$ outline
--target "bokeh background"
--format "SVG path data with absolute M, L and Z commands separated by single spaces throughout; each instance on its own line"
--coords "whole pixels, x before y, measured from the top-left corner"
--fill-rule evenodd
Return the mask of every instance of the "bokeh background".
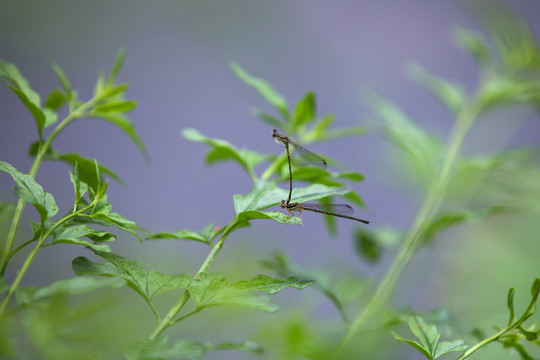
M 266 79 L 294 105 L 310 89 L 316 93 L 318 114 L 335 113 L 337 127 L 365 124 L 368 111 L 362 101 L 362 90 L 374 89 L 396 103 L 422 127 L 445 137 L 453 120 L 436 100 L 404 75 L 406 66 L 415 61 L 438 75 L 458 81 L 471 90 L 479 77 L 474 60 L 453 46 L 451 31 L 455 25 L 483 31 L 462 2 L 421 0 L 345 1 L 159 1 L 1 1 L 0 6 L 0 58 L 16 64 L 42 98 L 58 83 L 47 59 L 53 59 L 62 67 L 82 99 L 90 98 L 99 70 L 109 70 L 120 47 L 126 48 L 126 62 L 117 80 L 129 83 L 128 97 L 140 103 L 130 115 L 147 148 L 151 160 L 147 163 L 127 136 L 101 120 L 79 121 L 57 138 L 55 148 L 95 158 L 118 173 L 127 182 L 125 186 L 111 182 L 108 196 L 116 211 L 152 232 L 204 228 L 208 223 L 227 224 L 234 215 L 232 196 L 249 192 L 252 180 L 235 164 L 220 164 L 209 168 L 204 165 L 205 145 L 186 141 L 179 133 L 190 126 L 209 136 L 227 140 L 237 146 L 275 155 L 284 150 L 271 140 L 271 127 L 249 113 L 253 106 L 270 112 L 272 108 L 230 71 L 227 63 L 235 60 L 251 74 Z M 517 288 L 517 305 L 525 305 L 532 280 L 540 273 L 538 229 L 525 214 L 519 218 L 501 216 L 473 227 L 461 227 L 445 233 L 435 244 L 421 251 L 404 275 L 392 303 L 424 311 L 445 304 L 465 321 L 482 326 L 504 322 L 506 294 L 511 285 Z M 328 237 L 323 221 L 317 214 L 304 214 L 305 226 L 284 226 L 271 221 L 255 221 L 250 228 L 239 230 L 229 240 L 210 270 L 225 273 L 231 281 L 249 278 L 264 271 L 258 263 L 278 249 L 286 251 L 298 266 L 336 273 L 343 271 L 381 277 L 393 253 L 387 253 L 381 263 L 369 266 L 356 256 L 351 234 L 358 225 L 338 219 L 338 237 Z M 355 214 L 371 220 L 374 227 L 408 228 L 421 201 L 421 191 L 411 191 L 396 174 L 393 147 L 370 132 L 364 136 L 313 145 L 310 149 L 334 158 L 366 176 L 366 181 L 354 185 L 367 205 Z M 278 331 L 281 322 L 313 317 L 331 323 L 337 315 L 328 302 L 311 288 L 300 292 L 289 290 L 274 298 L 284 307 L 277 317 L 243 310 L 202 313 L 169 332 L 169 339 L 240 341 L 257 333 Z M 146 268 L 168 273 L 195 272 L 209 250 L 199 244 L 168 240 L 140 243 L 124 234 L 113 245 L 113 251 L 142 262 Z M 0 157 L 26 173 L 29 169 L 28 145 L 37 138 L 32 117 L 5 85 L 0 86 Z M 87 326 L 102 330 L 101 321 L 111 322 L 107 330 L 124 341 L 150 333 L 153 318 L 140 299 L 125 290 L 96 299 L 90 296 L 75 301 L 110 309 L 102 318 L 85 319 Z M 540 121 L 533 112 L 519 111 L 521 122 L 502 120 L 475 127 L 466 151 L 489 154 L 508 147 L 540 143 Z M 89 251 L 72 245 L 45 248 L 31 268 L 24 285 L 37 285 L 72 276 L 71 259 L 80 255 L 92 257 Z M 62 210 L 72 205 L 72 190 L 66 165 L 46 162 L 36 178 L 56 199 Z M 505 1 L 540 35 L 540 3 L 533 0 Z M 393 350 L 412 359 L 419 358 L 403 344 L 394 345 L 389 333 L 377 333 L 364 341 L 376 343 L 387 340 L 390 345 L 369 358 L 391 358 Z M 0 200 L 13 200 L 11 177 L 0 174 Z M 497 345 L 486 351 L 484 358 L 506 359 L 509 353 Z M 251 354 L 214 353 L 210 358 L 257 358 Z M 8 279 L 12 279 L 21 255 L 8 268 Z M 21 240 L 31 232 L 28 225 L 21 223 Z M 0 229 L 6 234 L 8 224 L 2 222 Z

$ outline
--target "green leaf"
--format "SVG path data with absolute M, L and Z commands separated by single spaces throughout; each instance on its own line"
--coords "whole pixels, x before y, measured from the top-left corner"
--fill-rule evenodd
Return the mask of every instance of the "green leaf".
M 210 301 L 218 294 L 227 286 L 227 282 L 225 276 L 222 274 L 214 273 L 209 274 L 202 274 L 195 279 L 191 282 L 188 288 L 190 295 L 198 307 L 203 306 L 206 302 Z
M 95 106 L 91 114 L 97 117 L 103 117 L 104 113 L 121 113 L 128 112 L 132 110 L 137 106 L 137 102 L 133 100 L 122 100 L 118 101 L 111 101 L 100 104 Z
M 416 316 L 409 318 L 408 324 L 410 329 L 413 333 L 421 342 L 424 348 L 430 354 L 430 358 L 434 358 L 437 347 L 438 341 L 440 336 L 435 325 L 426 324 L 421 317 Z
M 538 70 L 540 69 L 540 51 L 536 41 L 535 37 L 526 23 L 515 13 L 509 8 L 501 3 L 490 7 L 489 12 L 482 9 L 475 8 L 475 13 L 479 19 L 487 29 L 490 35 L 495 48 L 498 54 L 500 64 L 503 70 L 507 72 Z
M 428 350 L 427 350 L 419 343 L 413 340 L 411 340 L 403 338 L 393 331 L 391 331 L 392 334 L 395 340 L 399 342 L 405 342 L 413 347 L 423 354 L 427 359 L 433 359 L 430 354 Z
M 385 138 L 400 149 L 400 155 L 406 156 L 406 163 L 411 167 L 412 173 L 419 177 L 426 184 L 430 184 L 434 176 L 438 175 L 440 165 L 444 150 L 444 146 L 438 138 L 425 132 L 419 127 L 412 123 L 412 121 L 394 105 L 380 97 L 372 94 L 370 103 L 371 107 L 381 122 L 376 124 Z
M 184 229 L 180 229 L 173 233 L 162 232 L 153 234 L 148 237 L 148 239 L 181 239 L 192 240 L 200 242 L 207 244 L 209 243 L 207 238 L 196 232 L 191 230 Z
M 19 71 L 17 67 L 13 64 L 0 60 L 0 76 L 6 84 L 19 98 L 31 113 L 35 120 L 39 134 L 40 134 L 47 123 L 53 123 L 52 119 L 47 119 L 47 115 L 51 118 L 52 114 L 45 114 L 41 108 L 41 100 L 39 94 L 32 90 L 28 82 Z
M 259 163 L 266 160 L 267 156 L 256 152 L 245 149 L 237 149 L 235 146 L 224 140 L 207 137 L 196 130 L 191 128 L 187 128 L 182 131 L 183 137 L 190 141 L 197 142 L 201 142 L 208 145 L 212 148 L 206 155 L 206 164 L 215 164 L 213 163 L 233 160 L 240 164 L 249 175 L 253 174 L 253 168 Z
M 14 189 L 17 196 L 29 203 L 33 204 L 40 216 L 42 222 L 54 216 L 59 210 L 56 204 L 53 196 L 49 193 L 44 192 L 42 187 L 29 175 L 24 174 L 6 162 L 0 161 L 0 171 L 8 172 L 19 187 Z
M 265 81 L 261 79 L 252 76 L 247 73 L 241 66 L 236 63 L 230 63 L 229 65 L 230 69 L 234 72 L 236 76 L 246 83 L 248 85 L 254 88 L 264 99 L 278 110 L 286 121 L 290 120 L 289 119 L 289 114 L 287 102 L 283 96 L 275 91 L 272 86 Z
M 148 274 L 147 282 L 148 284 L 148 297 L 151 298 L 162 294 L 171 290 L 180 289 L 186 289 L 189 285 L 191 281 L 191 277 L 186 274 L 172 275 L 168 275 L 152 270 Z
M 330 125 L 332 125 L 335 120 L 335 114 L 328 114 L 323 117 L 315 120 L 315 123 L 306 136 L 304 140 L 311 141 L 322 141 L 327 135 L 328 129 Z
M 109 253 L 93 251 L 99 256 L 109 261 L 109 263 L 96 263 L 84 257 L 79 257 L 73 260 L 72 267 L 75 273 L 80 276 L 84 275 L 89 276 L 104 276 L 121 278 L 127 281 L 127 285 L 146 299 L 148 298 L 146 294 L 147 275 L 140 262 L 128 260 L 120 256 L 113 253 Z
M 76 278 L 66 279 L 57 281 L 45 287 L 40 288 L 36 287 L 32 288 L 18 288 L 17 297 L 18 304 L 30 304 L 42 299 L 64 294 L 71 295 L 88 293 L 105 287 L 119 288 L 125 285 L 125 280 L 114 278 L 103 279 L 97 278 L 78 277 Z
M 234 284 L 233 285 L 236 290 L 243 291 L 262 291 L 270 295 L 274 295 L 282 290 L 286 287 L 291 287 L 296 289 L 301 290 L 312 284 L 314 282 L 313 280 L 305 281 L 299 280 L 293 277 L 290 277 L 286 279 L 281 279 L 271 278 L 265 275 L 258 275 L 250 280 L 246 280 L 240 281 Z
M 238 214 L 237 219 L 243 221 L 253 220 L 258 219 L 271 219 L 277 222 L 282 224 L 293 225 L 302 225 L 302 221 L 298 216 L 292 217 L 277 211 L 272 211 L 264 212 L 256 210 L 247 210 L 249 211 L 244 211 Z
M 252 293 L 256 291 L 261 291 L 271 295 L 276 294 L 286 287 L 292 287 L 298 289 L 302 289 L 312 283 L 311 281 L 300 281 L 294 278 L 282 279 L 274 279 L 263 275 L 259 275 L 250 280 L 229 284 L 226 280 L 224 274 L 211 273 L 213 274 L 200 274 L 198 278 L 192 281 L 188 290 L 198 308 L 202 308 L 212 306 L 232 306 L 258 309 L 270 313 L 277 311 L 280 307 L 273 302 L 266 296 Z
M 87 184 L 83 182 L 81 184 L 79 176 L 78 163 L 75 163 L 73 173 L 70 172 L 70 180 L 73 184 L 74 186 L 75 198 L 75 206 L 78 204 L 88 190 L 88 186 Z
M 288 191 L 277 187 L 274 183 L 260 180 L 254 186 L 250 193 L 246 195 L 234 194 L 234 207 L 238 217 L 242 212 L 252 210 L 261 210 L 279 204 L 282 199 L 287 199 Z M 294 188 L 293 191 L 292 201 L 301 203 L 309 201 L 316 200 L 332 195 L 342 196 L 351 192 L 353 190 L 348 187 L 330 187 L 323 185 L 313 184 L 303 188 Z
M 359 228 L 354 232 L 355 248 L 357 253 L 362 258 L 370 263 L 375 263 L 379 262 L 382 256 L 382 252 L 383 250 L 381 244 L 380 244 L 374 231 L 367 230 L 363 228 Z
M 86 225 L 78 225 L 64 228 L 54 235 L 52 244 L 61 243 L 68 243 L 86 246 L 96 251 L 105 252 L 110 252 L 109 246 L 102 244 L 97 244 L 79 238 L 86 237 L 95 242 L 100 243 L 114 241 L 117 236 L 105 231 L 97 231 Z
M 417 64 L 413 64 L 408 67 L 408 74 L 418 83 L 424 87 L 438 99 L 450 111 L 454 114 L 458 114 L 460 110 L 466 102 L 466 94 L 464 88 L 460 85 L 450 82 L 432 74 Z
M 114 82 L 123 65 L 125 57 L 125 50 L 122 48 L 120 48 L 111 71 L 108 77 L 107 82 L 111 86 Z
M 514 317 L 514 304 L 513 300 L 514 298 L 515 288 L 512 287 L 509 291 L 508 296 L 507 302 L 507 306 L 509 310 L 510 314 L 508 324 L 509 327 L 513 323 Z
M 98 175 L 96 171 L 95 159 L 87 158 L 77 153 L 60 153 L 55 150 L 51 149 L 47 153 L 45 159 L 52 161 L 62 161 L 74 167 L 77 163 L 79 174 L 79 179 L 82 183 L 86 183 L 96 193 L 98 189 Z M 98 163 L 99 172 L 106 174 L 120 184 L 125 185 L 124 181 L 114 172 L 106 166 Z M 29 153 L 30 156 L 36 156 L 39 149 L 39 142 L 35 142 L 30 146 Z
M 254 115 L 273 127 L 274 128 L 283 129 L 285 125 L 284 124 L 284 123 L 275 117 L 271 115 L 253 108 L 252 112 L 253 116 Z
M 15 211 L 16 205 L 16 203 L 3 201 L 0 201 L 0 222 L 11 219 L 13 216 Z
M 423 234 L 426 242 L 430 242 L 434 238 L 440 233 L 450 227 L 464 223 L 470 223 L 475 224 L 481 222 L 491 215 L 499 213 L 505 209 L 499 206 L 495 206 L 490 208 L 480 211 L 463 210 L 456 212 L 444 212 L 436 216 L 426 227 Z
M 60 67 L 57 63 L 51 60 L 51 65 L 57 76 L 61 84 L 64 91 L 68 96 L 69 99 L 71 99 L 72 89 L 68 78 Z
M 537 80 L 533 78 L 518 79 L 507 77 L 491 77 L 484 85 L 478 96 L 478 102 L 484 112 L 492 109 L 497 106 L 505 106 L 512 105 L 529 104 L 537 107 L 540 103 L 540 85 Z
M 435 353 L 434 359 L 437 359 L 449 353 L 454 352 L 464 352 L 467 348 L 467 346 L 463 340 L 453 340 L 455 341 L 441 342 L 438 344 L 437 349 Z
M 481 34 L 462 28 L 455 28 L 453 32 L 454 40 L 459 47 L 473 56 L 479 65 L 483 66 L 487 66 L 492 64 L 492 56 L 487 44 L 485 40 Z
M 316 115 L 316 95 L 312 92 L 308 92 L 302 100 L 297 103 L 296 108 L 294 115 L 294 121 L 295 127 L 300 127 L 314 119 Z
M 365 134 L 367 130 L 365 126 L 354 126 L 350 127 L 345 127 L 333 129 L 329 129 L 325 131 L 322 135 L 318 137 L 315 141 L 326 141 L 345 138 L 348 137 L 354 137 L 359 136 Z
M 210 224 L 206 228 L 199 232 L 194 231 L 185 229 L 180 229 L 173 233 L 163 232 L 150 235 L 147 239 L 182 239 L 198 241 L 209 245 L 216 235 L 224 231 L 224 228 Z
M 136 131 L 134 126 L 132 122 L 129 118 L 124 115 L 120 113 L 104 112 L 98 112 L 94 111 L 91 115 L 106 121 L 114 125 L 126 134 L 137 147 L 142 154 L 148 159 L 148 156 L 146 147 Z
M 58 89 L 53 89 L 49 94 L 45 103 L 45 107 L 50 109 L 54 111 L 58 111 L 65 103 L 67 99 L 66 98 L 66 97 L 62 91 Z

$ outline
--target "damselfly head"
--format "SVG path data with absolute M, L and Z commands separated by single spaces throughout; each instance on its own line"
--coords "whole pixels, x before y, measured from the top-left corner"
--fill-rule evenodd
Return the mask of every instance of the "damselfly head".
M 277 129 L 273 129 L 272 136 L 275 142 L 278 144 L 286 145 L 286 140 L 284 139 L 288 139 L 286 137 L 282 135 L 277 132 Z

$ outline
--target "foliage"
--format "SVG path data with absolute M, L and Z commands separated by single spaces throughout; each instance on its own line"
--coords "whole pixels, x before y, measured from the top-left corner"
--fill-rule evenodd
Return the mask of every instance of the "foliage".
M 30 145 L 29 154 L 35 159 L 27 174 L 6 161 L 0 161 L 0 170 L 12 176 L 18 203 L 0 201 L 0 221 L 12 220 L 1 252 L 0 281 L 0 356 L 14 358 L 18 344 L 10 334 L 18 314 L 27 313 L 31 319 L 33 309 L 53 304 L 71 296 L 111 288 L 125 288 L 144 301 L 156 324 L 147 337 L 130 340 L 123 348 L 124 359 L 202 359 L 210 352 L 227 349 L 259 354 L 264 350 L 260 344 L 250 341 L 201 342 L 196 339 L 176 339 L 170 342 L 164 332 L 172 326 L 182 327 L 186 320 L 212 308 L 225 307 L 273 314 L 281 308 L 271 297 L 287 288 L 318 292 L 331 303 L 340 319 L 325 330 L 313 325 L 314 319 L 299 318 L 289 319 L 276 331 L 282 338 L 273 344 L 281 344 L 283 358 L 350 358 L 355 350 L 350 348 L 351 340 L 375 331 L 393 329 L 406 322 L 418 341 L 404 338 L 392 331 L 395 340 L 409 344 L 429 359 L 437 359 L 452 352 L 462 352 L 461 360 L 494 341 L 515 349 L 523 359 L 532 359 L 523 343 L 538 345 L 540 332 L 534 323 L 528 327 L 523 324 L 534 315 L 540 290 L 540 278 L 533 281 L 531 302 L 516 321 L 513 288 L 509 292 L 507 306 L 510 314 L 507 326 L 491 336 L 456 320 L 456 316 L 446 311 L 419 312 L 393 309 L 386 306 L 404 271 L 420 249 L 438 240 L 443 232 L 459 225 L 479 223 L 495 214 L 539 213 L 540 171 L 537 161 L 538 148 L 512 149 L 490 156 L 467 156 L 461 151 L 468 134 L 479 118 L 487 119 L 498 108 L 517 105 L 540 109 L 540 50 L 526 27 L 516 18 L 507 16 L 503 24 L 513 30 L 507 33 L 485 21 L 491 43 L 480 34 L 458 28 L 453 32 L 458 46 L 473 57 L 479 65 L 480 79 L 477 88 L 469 92 L 459 83 L 446 80 L 415 64 L 409 68 L 409 75 L 441 102 L 455 120 L 449 138 L 426 131 L 396 106 L 379 94 L 369 94 L 367 101 L 372 113 L 371 129 L 399 149 L 401 169 L 411 175 L 425 191 L 424 199 L 410 228 L 405 230 L 373 226 L 353 229 L 354 246 L 358 256 L 371 265 L 379 263 L 387 254 L 393 258 L 380 282 L 354 273 L 329 274 L 323 269 L 310 270 L 299 267 L 282 251 L 261 263 L 277 277 L 264 274 L 247 275 L 244 280 L 232 281 L 230 274 L 209 271 L 229 236 L 255 219 L 267 219 L 283 225 L 301 225 L 302 219 L 269 209 L 288 197 L 289 164 L 284 149 L 277 149 L 272 155 L 237 147 L 226 140 L 210 137 L 188 127 L 181 132 L 185 139 L 209 147 L 204 163 L 235 162 L 250 177 L 252 188 L 233 196 L 234 213 L 230 222 L 221 226 L 209 224 L 199 232 L 183 227 L 175 231 L 147 232 L 132 221 L 113 211 L 107 195 L 108 178 L 121 183 L 122 179 L 112 170 L 99 162 L 76 153 L 63 153 L 51 146 L 57 135 L 77 119 L 98 118 L 120 128 L 146 157 L 145 147 L 127 114 L 136 106 L 136 102 L 125 98 L 128 85 L 115 83 L 125 55 L 120 51 L 110 73 L 99 75 L 92 98 L 82 102 L 59 66 L 52 63 L 61 87 L 51 91 L 43 102 L 14 64 L 0 60 L 0 77 L 27 108 L 35 122 L 38 140 Z M 237 77 L 251 87 L 276 111 L 276 115 L 255 109 L 254 114 L 265 123 L 285 133 L 302 145 L 365 134 L 366 127 L 331 128 L 335 120 L 332 114 L 317 116 L 315 92 L 307 92 L 293 107 L 270 83 L 251 75 L 238 64 L 233 63 L 229 66 Z M 119 230 L 147 243 L 169 238 L 207 245 L 208 254 L 198 270 L 181 268 L 176 274 L 165 274 L 111 251 Z M 292 201 L 330 203 L 334 197 L 341 197 L 360 207 L 365 206 L 362 197 L 350 184 L 363 181 L 364 175 L 349 169 L 334 172 L 306 166 L 292 155 L 294 185 Z M 80 255 L 71 262 L 75 277 L 56 281 L 41 287 L 22 287 L 28 270 L 43 248 L 67 243 L 84 246 L 94 259 Z M 36 174 L 44 160 L 64 162 L 69 166 L 74 200 L 71 209 L 59 209 L 54 197 L 36 181 Z M 30 239 L 21 242 L 16 235 L 26 202 L 37 211 L 37 217 L 27 219 L 34 233 Z M 458 330 L 464 336 L 478 338 L 474 346 L 466 346 L 466 340 L 440 341 L 440 324 Z M 48 358 L 73 358 L 74 351 L 61 350 L 55 343 L 42 355 Z M 44 348 L 52 341 L 29 331 L 28 337 Z M 334 217 L 324 217 L 329 235 L 335 234 L 337 227 Z M 12 257 L 20 252 L 28 254 L 20 267 L 16 270 Z M 61 336 L 67 326 L 61 322 L 50 334 Z M 173 299 L 173 304 L 163 311 L 163 299 Z M 59 122 L 59 111 L 66 106 L 67 116 Z M 43 321 L 37 332 L 48 333 Z M 14 281 L 8 281 L 7 270 L 13 274 Z M 336 161 L 325 156 L 331 165 Z M 297 180 L 306 184 L 296 187 Z

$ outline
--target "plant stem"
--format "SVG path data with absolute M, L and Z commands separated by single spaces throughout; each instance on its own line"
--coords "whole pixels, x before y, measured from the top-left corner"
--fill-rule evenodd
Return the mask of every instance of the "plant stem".
M 473 353 L 482 347 L 492 342 L 497 340 L 500 336 L 504 335 L 509 329 L 508 328 L 503 330 L 502 330 L 492 336 L 481 341 L 472 347 L 468 349 L 465 353 L 458 358 L 456 359 L 459 360 L 465 359 L 468 357 Z
M 462 144 L 479 111 L 474 96 L 472 101 L 467 104 L 461 111 L 452 130 L 449 146 L 439 176 L 434 180 L 418 213 L 412 226 L 404 238 L 403 244 L 397 256 L 379 285 L 375 293 L 361 313 L 357 316 L 348 328 L 346 334 L 335 352 L 334 357 L 338 356 L 361 326 L 379 310 L 388 300 L 395 288 L 402 274 L 416 253 L 422 241 L 424 230 L 436 214 L 439 208 L 450 181 L 450 175 Z
M 22 279 L 28 270 L 33 260 L 44 243 L 52 233 L 56 229 L 61 225 L 73 217 L 91 208 L 95 204 L 93 203 L 76 212 L 69 215 L 54 224 L 48 231 L 44 233 L 36 243 L 34 247 L 29 254 L 26 259 L 22 266 L 19 270 L 15 279 L 11 285 L 5 298 L 0 306 L 0 315 L 3 314 Z
M 164 330 L 178 321 L 173 318 L 179 313 L 186 303 L 190 296 L 189 292 L 186 289 L 176 304 L 171 308 L 167 314 L 150 335 L 148 340 L 155 340 Z M 235 226 L 239 224 L 238 220 L 235 218 L 227 227 L 220 239 L 214 246 L 201 266 L 197 274 L 206 273 L 212 263 L 221 249 L 228 235 Z
M 51 134 L 41 146 L 34 160 L 28 175 L 35 178 L 41 164 L 45 155 L 49 149 L 52 142 L 56 137 L 70 122 L 84 114 L 98 99 L 95 97 L 86 103 L 80 106 L 74 111 L 69 114 L 54 130 Z M 7 238 L 4 247 L 4 256 L 1 261 L 0 268 L 0 276 L 4 275 L 9 258 L 8 254 L 10 254 L 22 215 L 25 205 L 25 201 L 19 197 Z

